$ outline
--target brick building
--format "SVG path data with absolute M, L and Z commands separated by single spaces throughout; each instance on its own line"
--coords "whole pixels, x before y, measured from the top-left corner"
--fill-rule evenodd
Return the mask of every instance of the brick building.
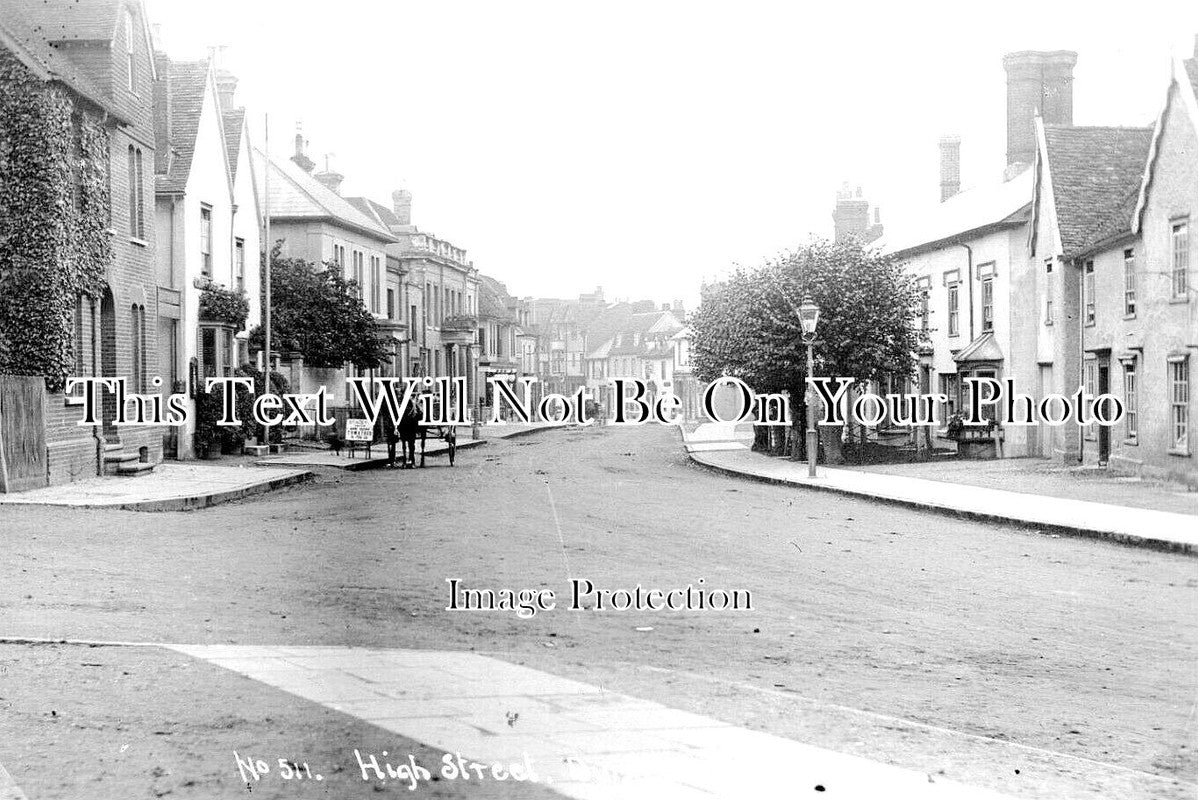
M 75 309 L 74 373 L 128 378 L 131 391 L 154 392 L 151 373 L 158 329 L 154 258 L 156 241 L 152 213 L 155 148 L 152 106 L 155 71 L 152 41 L 144 9 L 138 0 L 79 0 L 69 3 L 49 3 L 38 0 L 8 0 L 4 12 L 5 48 L 42 80 L 65 88 L 78 113 L 85 109 L 101 109 L 108 142 L 107 165 L 110 211 L 110 258 L 99 299 L 81 298 Z M 74 424 L 83 417 L 76 398 L 49 393 L 45 405 L 46 472 L 43 483 L 54 484 L 93 476 L 103 469 L 133 473 L 149 469 L 161 459 L 161 429 L 138 426 L 116 426 L 116 399 L 105 393 L 101 414 L 102 424 L 92 429 Z

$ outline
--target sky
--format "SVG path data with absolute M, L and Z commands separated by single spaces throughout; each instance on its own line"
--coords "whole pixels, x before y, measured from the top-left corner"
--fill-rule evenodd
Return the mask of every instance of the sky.
M 1074 124 L 1151 125 L 1163 103 L 1170 56 L 1192 56 L 1198 31 L 1198 2 L 1076 3 L 826 3 L 645 0 L 586 3 L 557 0 L 211 0 L 146 0 L 151 22 L 160 26 L 159 44 L 174 58 L 198 58 L 218 46 L 224 65 L 240 77 L 236 102 L 246 106 L 259 144 L 269 114 L 271 154 L 290 156 L 299 123 L 313 160 L 346 175 L 341 192 L 389 203 L 393 189 L 413 192 L 413 224 L 465 249 L 478 269 L 501 280 L 517 296 L 572 297 L 601 285 L 608 299 L 682 300 L 693 309 L 701 283 L 832 232 L 831 214 L 840 184 L 860 185 L 892 232 L 939 201 L 938 139 L 945 134 L 962 137 L 962 188 L 998 181 L 1005 163 L 1005 77 L 1002 54 L 1018 50 L 1075 49 Z

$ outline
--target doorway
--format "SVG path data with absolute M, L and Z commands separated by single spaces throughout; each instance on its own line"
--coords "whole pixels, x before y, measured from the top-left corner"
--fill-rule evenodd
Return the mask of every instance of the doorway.
M 100 351 L 101 355 L 101 375 L 105 377 L 119 377 L 116 355 L 117 342 L 114 298 L 111 289 L 106 287 L 101 303 L 100 333 L 101 337 Z M 104 392 L 102 396 L 101 409 L 101 432 L 106 441 L 112 443 L 119 441 L 118 430 L 114 423 L 117 415 L 116 398 L 112 392 Z
M 1104 466 L 1108 463 L 1110 452 L 1110 426 L 1104 425 L 1098 425 L 1098 460 L 1100 465 Z M 1098 365 L 1097 378 L 1097 395 L 1107 394 L 1110 390 L 1110 367 L 1108 359 L 1101 359 Z

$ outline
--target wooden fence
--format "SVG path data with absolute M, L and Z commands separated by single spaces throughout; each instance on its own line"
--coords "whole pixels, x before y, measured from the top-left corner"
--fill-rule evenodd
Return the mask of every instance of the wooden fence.
M 45 429 L 45 383 L 41 376 L 0 376 L 0 492 L 17 492 L 46 485 L 47 465 L 47 449 Z

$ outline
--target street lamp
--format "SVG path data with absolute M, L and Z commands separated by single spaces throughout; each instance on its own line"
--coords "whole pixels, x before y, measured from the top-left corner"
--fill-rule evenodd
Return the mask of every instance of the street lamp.
M 811 379 L 814 373 L 813 349 L 820 310 L 808 294 L 798 309 L 803 340 L 807 348 L 807 375 L 808 379 L 806 397 L 807 420 L 806 443 L 809 478 L 815 478 L 818 441 L 815 419 L 815 408 L 817 397 Z

